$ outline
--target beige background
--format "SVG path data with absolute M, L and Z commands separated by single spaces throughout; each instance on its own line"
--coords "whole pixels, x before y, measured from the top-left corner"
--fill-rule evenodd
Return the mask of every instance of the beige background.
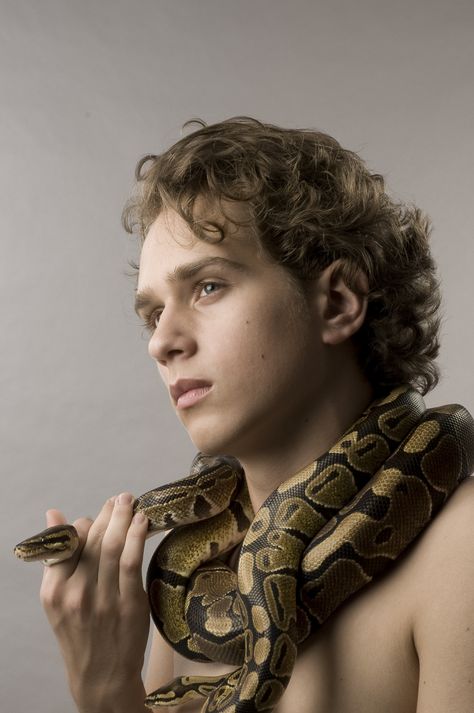
M 443 279 L 444 313 L 441 383 L 427 403 L 459 401 L 474 411 L 472 304 L 473 229 L 474 7 L 471 0 L 319 0 L 0 0 L 0 51 L 1 359 L 2 573 L 0 687 L 4 711 L 33 710 L 37 713 L 72 713 L 60 658 L 37 599 L 41 568 L 15 562 L 10 549 L 22 537 L 42 527 L 44 509 L 57 505 L 72 519 L 81 514 L 94 514 L 105 498 L 126 488 L 138 493 L 186 473 L 193 449 L 168 407 L 132 308 L 133 281 L 125 275 L 128 259 L 137 256 L 133 240 L 122 233 L 119 220 L 122 205 L 130 189 L 135 162 L 145 152 L 160 151 L 179 138 L 182 123 L 195 115 L 212 122 L 243 113 L 283 125 L 324 129 L 367 159 L 372 168 L 385 174 L 395 195 L 423 206 L 434 222 L 433 246 Z

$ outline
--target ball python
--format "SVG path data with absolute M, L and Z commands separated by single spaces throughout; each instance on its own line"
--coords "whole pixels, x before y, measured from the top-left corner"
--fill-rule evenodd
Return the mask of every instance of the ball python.
M 341 604 L 378 575 L 382 574 L 427 526 L 459 483 L 472 472 L 474 464 L 474 420 L 461 405 L 449 405 L 426 410 L 420 393 L 404 385 L 375 400 L 326 453 L 282 483 L 253 515 L 241 465 L 231 457 L 196 456 L 189 476 L 170 485 L 160 486 L 137 498 L 133 509 L 147 514 L 150 531 L 171 529 L 151 558 L 147 574 L 147 588 L 153 621 L 169 644 L 188 659 L 236 664 L 232 674 L 206 677 L 182 676 L 147 696 L 145 703 L 151 707 L 177 705 L 196 696 L 204 697 L 203 713 L 253 713 L 273 710 L 283 694 L 295 663 L 298 645 L 318 629 Z M 71 526 L 56 526 L 18 544 L 14 551 L 20 559 L 57 561 L 71 555 L 77 535 Z M 225 555 L 240 545 L 237 575 L 225 565 Z

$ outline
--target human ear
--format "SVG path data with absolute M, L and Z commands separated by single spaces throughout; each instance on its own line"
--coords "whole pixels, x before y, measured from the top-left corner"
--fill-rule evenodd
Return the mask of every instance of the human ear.
M 346 275 L 350 272 L 342 260 L 337 260 L 327 267 L 318 278 L 318 298 L 320 317 L 322 322 L 321 335 L 323 343 L 330 345 L 337 345 L 347 340 L 360 329 L 365 319 L 367 307 L 368 281 L 366 275 L 359 269 L 350 269 L 352 288 L 348 284 Z

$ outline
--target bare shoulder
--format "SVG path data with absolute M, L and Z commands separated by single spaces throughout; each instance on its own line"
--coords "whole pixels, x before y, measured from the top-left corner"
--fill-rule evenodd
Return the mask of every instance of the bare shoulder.
M 421 612 L 425 611 L 428 593 L 431 602 L 459 585 L 459 578 L 471 579 L 471 586 L 474 586 L 474 477 L 468 477 L 457 488 L 416 543 L 409 560 L 410 577 L 414 583 L 414 603 L 418 603 Z
M 471 476 L 463 482 L 452 495 L 422 536 L 414 549 L 409 565 L 412 599 L 412 611 L 413 639 L 419 661 L 419 688 L 417 713 L 455 710 L 461 713 L 474 710 L 474 480 Z
M 439 573 L 439 564 L 443 561 L 444 580 L 446 577 L 447 567 L 456 566 L 463 561 L 463 557 L 472 553 L 472 547 L 474 531 L 474 476 L 465 479 L 457 488 L 434 519 L 424 534 L 420 543 L 419 554 L 422 558 L 427 575 L 433 566 L 432 577 Z

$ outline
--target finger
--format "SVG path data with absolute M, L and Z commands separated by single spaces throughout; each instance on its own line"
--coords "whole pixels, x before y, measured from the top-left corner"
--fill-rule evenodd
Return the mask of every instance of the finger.
M 105 597 L 118 595 L 119 585 L 119 564 L 132 518 L 133 514 L 133 505 L 134 497 L 129 493 L 123 493 L 116 499 L 108 527 L 104 534 L 102 541 L 98 574 L 98 583 L 99 589 Z
M 47 527 L 49 527 L 61 524 L 66 524 L 67 520 L 62 512 L 56 509 L 50 509 L 46 511 L 46 521 Z
M 114 506 L 115 496 L 107 500 L 103 505 L 100 511 L 87 532 L 87 536 L 83 544 L 80 558 L 78 562 L 78 568 L 85 571 L 84 572 L 90 580 L 96 581 L 99 565 L 102 541 L 110 521 Z
M 77 531 L 79 539 L 79 544 L 76 550 L 69 559 L 44 567 L 43 583 L 56 582 L 67 579 L 75 572 L 85 542 L 87 538 L 87 534 L 93 522 L 90 518 L 81 518 L 72 523 Z M 51 525 L 64 524 L 65 520 L 64 516 L 58 511 L 48 511 L 47 516 L 47 520 Z M 60 518 L 55 514 L 59 512 Z
M 142 579 L 142 566 L 146 537 L 148 529 L 148 518 L 141 512 L 135 514 L 128 530 L 124 547 L 120 560 L 119 577 L 119 594 L 125 598 L 144 594 Z

